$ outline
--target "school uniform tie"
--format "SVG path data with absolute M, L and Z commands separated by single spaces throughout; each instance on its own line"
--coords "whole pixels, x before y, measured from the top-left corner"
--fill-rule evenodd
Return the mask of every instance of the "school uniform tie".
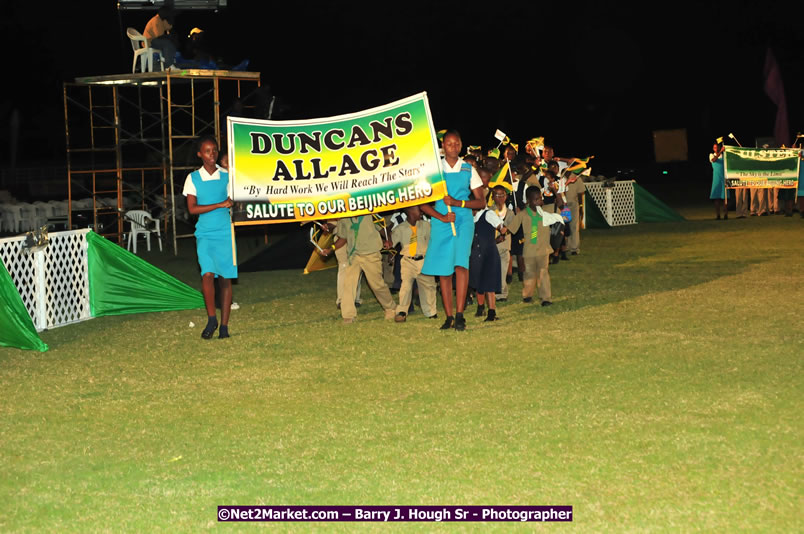
M 531 219 L 531 229 L 530 240 L 531 244 L 537 244 L 538 238 L 538 229 L 539 225 L 543 219 L 538 213 L 534 213 L 529 207 L 525 207 Z

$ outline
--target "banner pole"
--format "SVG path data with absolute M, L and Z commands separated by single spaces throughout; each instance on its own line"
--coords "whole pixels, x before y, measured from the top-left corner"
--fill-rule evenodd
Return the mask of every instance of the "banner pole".
M 457 236 L 455 224 L 456 223 L 452 222 L 450 223 L 451 227 L 453 236 Z M 447 209 L 448 213 L 452 213 L 451 206 L 447 205 Z

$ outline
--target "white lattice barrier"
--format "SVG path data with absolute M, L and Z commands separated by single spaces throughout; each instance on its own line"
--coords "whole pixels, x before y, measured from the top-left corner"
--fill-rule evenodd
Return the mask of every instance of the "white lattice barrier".
M 72 231 L 49 233 L 49 244 L 44 249 L 31 253 L 24 251 L 25 236 L 0 239 L 0 256 L 11 276 L 38 332 L 39 331 L 85 320 L 90 318 L 87 243 L 87 234 L 90 229 Z
M 587 192 L 591 195 L 603 215 L 610 226 L 619 226 L 623 225 L 636 224 L 634 183 L 633 179 L 628 181 L 617 181 L 613 182 L 614 187 L 603 187 L 603 182 L 592 182 L 586 183 Z

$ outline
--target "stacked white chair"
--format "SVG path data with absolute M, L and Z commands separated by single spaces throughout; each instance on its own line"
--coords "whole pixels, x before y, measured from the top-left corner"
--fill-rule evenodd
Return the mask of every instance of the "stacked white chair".
M 147 250 L 151 251 L 150 242 L 150 236 L 153 232 L 157 235 L 160 251 L 162 251 L 161 232 L 159 220 L 153 218 L 149 212 L 144 210 L 131 210 L 126 212 L 125 217 L 130 225 L 127 241 L 127 249 L 131 251 L 133 243 L 133 251 L 136 255 L 137 249 L 137 239 L 139 235 L 145 235 L 147 244 Z

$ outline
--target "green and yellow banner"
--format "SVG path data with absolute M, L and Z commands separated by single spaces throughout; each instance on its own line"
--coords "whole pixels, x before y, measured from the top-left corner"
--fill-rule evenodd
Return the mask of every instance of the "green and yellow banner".
M 228 117 L 230 176 L 235 204 L 233 219 L 236 225 L 262 224 L 346 217 L 399 209 L 440 199 L 446 194 L 438 146 L 426 94 L 422 93 L 405 99 L 365 111 L 341 116 L 300 121 L 272 121 Z
M 799 157 L 800 149 L 779 148 L 767 149 L 725 146 L 725 176 L 727 188 L 797 188 L 800 157 Z

